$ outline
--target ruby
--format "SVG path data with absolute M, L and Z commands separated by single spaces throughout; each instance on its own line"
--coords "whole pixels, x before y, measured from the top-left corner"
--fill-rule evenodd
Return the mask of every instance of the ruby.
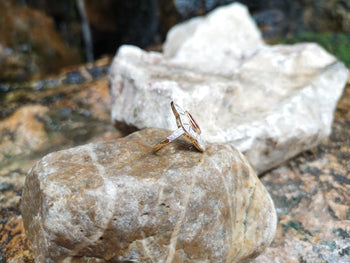
M 196 122 L 192 116 L 189 112 L 187 112 L 189 117 L 190 117 L 190 120 L 193 125 L 199 130 L 199 133 L 201 133 L 201 130 L 199 126 Z

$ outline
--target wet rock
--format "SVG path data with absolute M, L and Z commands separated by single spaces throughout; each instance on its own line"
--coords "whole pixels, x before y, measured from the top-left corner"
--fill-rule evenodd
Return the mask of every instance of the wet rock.
M 85 262 L 89 259 L 101 262 L 123 262 L 127 261 L 148 262 L 201 262 L 206 260 L 212 262 L 239 262 L 256 257 L 273 239 L 276 223 L 274 206 L 268 194 L 243 155 L 230 145 L 211 144 L 203 154 L 197 151 L 186 141 L 178 140 L 154 154 L 151 147 L 168 135 L 169 131 L 157 129 L 146 129 L 116 141 L 94 143 L 50 154 L 37 163 L 27 176 L 21 206 L 24 224 L 37 262 L 57 261 L 73 259 L 77 262 Z
M 41 12 L 27 7 L 17 5 L 12 1 L 0 0 L 0 15 L 1 19 L 0 24 L 0 81 L 24 81 L 56 71 L 64 66 L 79 62 L 79 56 L 76 48 L 66 46 L 62 39 L 56 31 L 52 19 Z
M 260 34 L 245 8 L 239 4 L 234 4 L 227 7 L 218 9 L 204 18 L 197 18 L 171 29 L 164 47 L 164 54 L 152 52 L 148 53 L 130 45 L 121 47 L 112 64 L 110 73 L 112 118 L 117 124 L 122 122 L 138 128 L 155 127 L 175 129 L 173 119 L 168 105 L 172 99 L 191 112 L 201 125 L 204 140 L 208 142 L 231 143 L 244 152 L 255 169 L 260 173 L 269 169 L 305 150 L 314 147 L 330 134 L 335 106 L 346 83 L 348 71 L 343 64 L 316 44 L 305 44 L 268 46 L 263 43 Z

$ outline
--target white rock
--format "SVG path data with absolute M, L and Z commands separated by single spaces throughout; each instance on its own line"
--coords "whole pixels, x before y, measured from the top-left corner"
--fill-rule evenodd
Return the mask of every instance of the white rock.
M 249 14 L 247 8 L 239 3 L 236 3 L 225 7 L 218 8 L 212 12 L 205 18 L 195 18 L 190 20 L 171 29 L 168 34 L 166 42 L 164 44 L 164 55 L 167 57 L 172 57 L 172 62 L 182 63 L 191 68 L 198 69 L 205 72 L 229 75 L 232 73 L 232 69 L 240 65 L 240 62 L 243 57 L 248 56 L 259 47 L 264 45 L 260 32 L 252 19 L 249 18 Z
M 244 152 L 258 173 L 262 172 L 277 165 L 302 151 L 313 147 L 326 138 L 330 134 L 334 110 L 348 77 L 348 71 L 344 65 L 318 45 L 310 43 L 306 44 L 268 46 L 263 43 L 259 32 L 243 6 L 239 4 L 233 4 L 224 8 L 220 8 L 203 18 L 196 18 L 176 27 L 169 32 L 164 48 L 164 54 L 152 52 L 145 52 L 134 46 L 122 46 L 112 64 L 110 72 L 111 98 L 112 107 L 111 112 L 112 120 L 140 128 L 153 127 L 176 129 L 175 121 L 170 108 L 170 101 L 174 100 L 185 109 L 189 110 L 201 127 L 203 138 L 206 142 L 231 143 Z

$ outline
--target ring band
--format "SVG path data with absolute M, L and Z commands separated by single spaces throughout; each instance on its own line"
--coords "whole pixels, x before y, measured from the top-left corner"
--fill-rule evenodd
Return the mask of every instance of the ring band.
M 171 142 L 167 139 L 165 139 L 163 140 L 153 147 L 153 152 L 156 152 Z

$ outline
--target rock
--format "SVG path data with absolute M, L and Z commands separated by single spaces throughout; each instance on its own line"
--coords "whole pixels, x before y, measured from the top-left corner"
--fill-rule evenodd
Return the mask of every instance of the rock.
M 240 262 L 254 258 L 272 241 L 275 232 L 276 218 L 274 207 L 269 195 L 242 154 L 230 145 L 212 144 L 203 154 L 197 151 L 187 142 L 180 139 L 162 149 L 155 155 L 151 150 L 155 144 L 169 134 L 168 130 L 146 129 L 115 141 L 94 143 L 49 154 L 36 164 L 27 176 L 22 198 L 21 208 L 25 229 L 32 246 L 36 262 L 56 262 L 64 260 L 78 262 L 93 260 L 104 262 Z
M 243 5 L 235 3 L 225 7 L 218 8 L 210 13 L 206 18 L 195 18 L 189 21 L 174 27 L 169 31 L 164 47 L 164 57 L 171 58 L 171 62 L 205 72 L 223 75 L 232 76 L 233 70 L 241 64 L 244 57 L 251 56 L 251 53 L 264 44 L 260 33 L 257 27 L 253 21 L 249 16 L 248 10 Z M 177 42 L 182 40 L 181 45 Z
M 2 102 L 0 106 L 0 166 L 4 167 L 8 164 L 14 163 L 15 159 L 21 159 L 26 155 L 30 155 L 35 152 L 29 159 L 35 159 L 56 149 L 64 144 L 68 145 L 68 141 L 72 142 L 69 147 L 84 143 L 103 132 L 112 131 L 117 133 L 110 123 L 109 108 L 109 97 L 106 67 L 110 60 L 103 59 L 82 67 L 77 67 L 53 78 L 10 86 L 6 92 L 0 94 Z M 76 83 L 70 80 L 81 78 L 83 83 Z M 92 81 L 93 85 L 86 86 Z M 72 101 L 72 94 L 74 94 L 74 101 Z
M 116 130 L 110 122 L 109 96 L 106 65 L 110 61 L 105 59 L 84 66 L 72 68 L 64 74 L 53 76 L 49 79 L 22 84 L 9 84 L 6 92 L 0 94 L 1 99 L 0 108 L 0 215 L 8 210 L 20 214 L 18 206 L 27 172 L 33 165 L 45 155 L 51 152 L 95 141 L 109 140 L 121 137 L 122 133 Z M 65 83 L 68 75 L 79 72 L 85 76 L 84 83 L 71 85 Z M 0 231 L 0 241 L 4 246 L 8 243 L 12 246 L 21 246 L 9 239 L 1 239 L 5 235 Z M 0 251 L 0 262 L 2 262 L 1 257 L 10 262 L 9 257 L 3 256 Z
M 62 73 L 43 80 L 22 84 L 7 84 L 8 88 L 0 91 L 0 219 L 0 263 L 34 263 L 34 257 L 25 234 L 19 205 L 27 173 L 32 166 L 45 155 L 51 152 L 91 142 L 105 140 L 112 140 L 123 135 L 110 124 L 109 93 L 106 73 L 110 60 L 103 59 L 86 65 L 67 69 Z M 80 72 L 84 77 L 84 83 L 69 85 L 65 80 L 74 73 Z
M 1 233 L 0 238 L 1 244 L 0 261 L 8 263 L 17 263 L 21 262 L 34 263 L 34 259 L 30 249 L 29 241 L 26 239 L 25 232 L 23 225 L 22 217 L 13 212 L 13 208 L 11 209 L 0 209 L 0 225 Z
M 338 105 L 330 139 L 310 151 L 301 154 L 287 163 L 265 174 L 262 181 L 272 196 L 279 219 L 276 236 L 273 242 L 254 262 L 259 263 L 282 262 L 295 262 L 349 262 L 350 248 L 350 179 L 349 175 L 350 161 L 350 138 L 349 134 L 350 122 L 350 81 Z
M 62 67 L 80 62 L 78 51 L 76 48 L 66 46 L 66 44 L 58 34 L 53 23 L 53 20 L 40 11 L 15 4 L 14 1 L 0 0 L 0 15 L 1 19 L 0 26 L 0 81 L 24 81 L 56 71 Z
M 116 124 L 125 123 L 135 128 L 155 127 L 171 129 L 175 127 L 169 104 L 173 100 L 189 111 L 201 125 L 203 140 L 212 143 L 231 143 L 246 155 L 259 174 L 302 152 L 315 146 L 330 134 L 335 106 L 341 94 L 347 79 L 347 70 L 343 64 L 316 44 L 278 45 L 274 46 L 264 45 L 259 32 L 243 6 L 236 3 L 224 8 L 220 8 L 203 18 L 198 18 L 177 26 L 170 31 L 164 47 L 164 54 L 153 52 L 145 52 L 133 46 L 122 46 L 112 64 L 110 72 L 111 102 L 111 115 Z M 181 38 L 182 44 L 175 40 Z
M 289 27 L 290 25 L 285 13 L 280 10 L 276 9 L 268 9 L 255 13 L 254 13 L 253 17 L 258 26 L 262 33 L 264 40 L 270 43 L 276 43 L 280 41 L 282 37 L 285 38 L 289 32 Z
M 44 125 L 40 120 L 48 112 L 48 107 L 40 105 L 26 105 L 16 111 L 8 118 L 0 122 L 0 131 L 2 135 L 0 142 L 1 147 L 0 150 L 0 162 L 10 159 L 14 155 L 20 154 L 31 151 L 36 151 L 48 143 L 48 140 Z
M 314 31 L 325 32 L 342 32 L 346 34 L 350 34 L 350 12 L 349 14 L 350 5 L 349 1 L 335 0 L 321 0 L 316 3 L 312 1 L 304 1 L 303 19 L 306 26 Z

